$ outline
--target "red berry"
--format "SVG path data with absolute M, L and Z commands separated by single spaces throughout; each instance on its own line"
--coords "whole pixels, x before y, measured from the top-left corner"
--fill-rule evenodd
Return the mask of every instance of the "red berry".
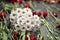
M 48 15 L 48 12 L 44 11 L 46 12 L 43 12 L 43 16 L 45 19 Z
M 33 15 L 36 15 L 36 13 L 37 12 L 33 11 Z
M 24 7 L 25 8 L 31 8 L 29 4 L 25 4 Z
M 41 12 L 37 12 L 36 15 L 38 15 L 40 17 L 41 16 Z
M 56 28 L 60 29 L 60 24 L 57 24 Z
M 54 12 L 53 14 L 56 18 L 58 15 L 58 13 Z
M 44 40 L 44 37 L 42 37 L 42 40 Z

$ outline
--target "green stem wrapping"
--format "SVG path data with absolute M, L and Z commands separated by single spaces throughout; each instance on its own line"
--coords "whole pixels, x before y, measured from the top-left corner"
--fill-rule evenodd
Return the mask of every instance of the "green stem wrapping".
M 29 40 L 30 40 L 30 35 L 29 37 L 30 33 L 29 31 L 27 35 L 28 39 Z
M 7 40 L 8 39 L 7 35 L 4 31 L 2 32 L 3 36 L 2 40 Z
M 20 34 L 20 36 L 21 40 L 24 40 L 25 38 L 25 31 L 21 31 Z

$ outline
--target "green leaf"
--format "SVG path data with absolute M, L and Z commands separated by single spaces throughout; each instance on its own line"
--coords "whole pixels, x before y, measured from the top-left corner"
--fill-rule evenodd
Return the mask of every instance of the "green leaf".
M 29 31 L 27 35 L 28 39 L 29 40 L 30 40 L 30 36 L 29 38 L 30 33 Z
M 60 19 L 56 19 L 56 23 L 60 24 L 58 23 L 60 23 Z
M 25 40 L 25 34 L 22 39 L 23 40 Z
M 6 33 L 4 31 L 2 32 L 3 36 L 3 39 L 1 40 L 7 40 L 7 38 L 8 38 Z
M 25 35 L 25 32 L 21 32 L 21 36 Z

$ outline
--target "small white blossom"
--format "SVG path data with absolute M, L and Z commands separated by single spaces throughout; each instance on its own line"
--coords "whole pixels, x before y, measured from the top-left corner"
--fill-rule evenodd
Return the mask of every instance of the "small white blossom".
M 24 20 L 26 20 L 26 24 L 29 25 L 31 23 L 31 19 L 27 18 Z
M 23 15 L 19 13 L 18 15 L 17 13 L 17 19 L 21 18 L 22 16 Z
M 26 31 L 26 27 L 27 26 L 23 25 L 20 27 L 21 31 Z
M 32 16 L 32 12 L 30 8 L 26 8 L 22 9 L 28 14 L 31 14 Z
M 20 13 L 21 14 L 23 9 L 21 8 L 16 8 L 16 13 Z
M 34 19 L 36 20 L 40 20 L 39 19 L 38 15 L 34 15 Z
M 16 26 L 14 26 L 16 30 L 20 30 L 21 27 L 17 24 L 13 24 Z
M 27 18 L 32 19 L 33 15 L 29 14 L 26 14 L 26 16 Z
M 20 25 L 21 24 L 22 26 L 25 22 L 25 18 L 20 17 L 22 18 L 17 19 L 17 23 Z
M 30 25 L 26 25 L 26 30 L 27 30 L 31 31 L 33 27 Z
M 12 13 L 11 15 L 10 13 L 10 20 L 11 22 L 15 22 L 17 18 L 16 19 L 17 15 L 16 13 Z
M 16 13 L 16 11 L 17 10 L 13 9 L 11 10 L 11 14 Z
M 33 20 L 31 20 L 31 23 L 30 23 L 33 28 L 35 25 L 35 21 Z

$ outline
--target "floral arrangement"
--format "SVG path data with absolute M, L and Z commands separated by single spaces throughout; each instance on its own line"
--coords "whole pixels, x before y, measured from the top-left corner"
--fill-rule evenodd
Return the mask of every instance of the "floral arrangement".
M 59 37 L 60 33 L 59 35 L 60 31 L 60 19 L 58 14 L 59 11 L 60 13 L 60 9 L 58 7 L 50 5 L 52 6 L 50 7 L 49 5 L 48 7 L 48 5 L 44 3 L 45 2 L 46 2 L 51 3 L 56 3 L 54 4 L 58 3 L 54 1 L 55 2 L 50 2 L 47 0 L 43 0 L 44 1 L 43 3 L 42 1 L 41 3 L 42 0 L 41 0 L 35 1 L 36 2 L 40 4 L 42 4 L 40 5 L 44 7 L 43 8 L 47 9 L 44 11 L 41 10 L 43 9 L 39 9 L 35 3 L 34 5 L 34 1 L 35 0 L 29 0 L 31 1 L 25 0 L 1 0 L 0 3 L 1 1 L 0 6 L 1 4 L 0 15 L 0 40 L 60 40 L 60 35 Z M 47 36 L 45 36 L 43 35 L 42 30 L 43 30 L 43 31 L 44 33 L 44 29 L 43 29 L 42 28 L 42 27 L 47 29 L 45 29 L 46 33 L 45 35 Z M 55 11 L 51 8 L 52 7 L 56 9 L 58 12 Z
M 39 27 L 40 25 L 40 20 L 38 19 L 40 19 L 38 15 L 34 15 L 33 17 L 33 14 L 31 10 L 32 9 L 26 8 L 22 9 L 20 8 L 16 8 L 16 9 L 11 11 L 10 18 L 10 20 L 13 24 L 15 26 L 16 30 L 26 31 L 27 29 L 29 31 L 34 30 L 34 27 L 36 31 Z

